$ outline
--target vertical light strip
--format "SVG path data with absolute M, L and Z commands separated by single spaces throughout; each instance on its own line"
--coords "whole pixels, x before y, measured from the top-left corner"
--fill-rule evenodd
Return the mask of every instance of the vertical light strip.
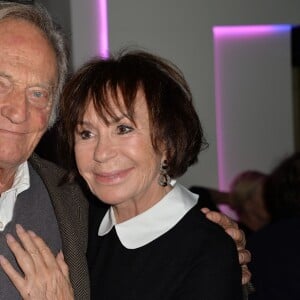
M 98 47 L 99 55 L 104 58 L 107 58 L 109 55 L 109 51 L 108 30 L 108 17 L 107 4 L 107 0 L 97 0 L 98 2 Z
M 220 48 L 218 42 L 218 37 L 216 33 L 216 27 L 213 28 L 214 40 L 214 65 L 215 87 L 215 94 L 216 126 L 217 148 L 218 172 L 218 181 L 219 189 L 223 191 L 224 185 L 223 175 L 224 173 L 224 159 L 223 155 L 224 153 L 223 148 L 222 123 L 222 104 L 221 99 L 222 89 L 220 74 L 221 63 L 220 60 L 220 52 L 219 54 Z
M 221 73 L 225 71 L 221 70 L 223 65 L 222 58 L 222 43 L 228 38 L 241 39 L 250 38 L 274 32 L 288 31 L 291 30 L 291 25 L 287 25 L 262 25 L 240 26 L 219 26 L 213 27 L 214 53 L 214 61 L 215 83 L 215 94 L 216 116 L 216 129 L 217 145 L 218 167 L 218 171 L 219 189 L 223 191 L 228 190 L 228 186 L 226 186 L 226 178 L 228 178 L 228 174 L 226 174 L 226 155 L 230 155 L 230 153 L 225 153 L 226 150 L 223 132 L 223 112 L 222 105 L 224 105 L 222 100 L 223 96 Z

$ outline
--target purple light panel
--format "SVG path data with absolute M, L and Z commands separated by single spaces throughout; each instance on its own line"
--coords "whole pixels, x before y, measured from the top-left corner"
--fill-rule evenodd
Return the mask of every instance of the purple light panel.
M 108 16 L 107 9 L 107 0 L 97 0 L 98 2 L 98 34 L 99 38 L 98 43 L 99 55 L 104 58 L 108 58 L 109 54 L 108 30 L 108 19 L 107 14 Z
M 224 152 L 225 147 L 224 146 L 226 142 L 223 137 L 223 127 L 222 91 L 222 83 L 220 78 L 221 74 L 221 70 L 220 69 L 222 64 L 221 60 L 222 46 L 222 42 L 228 39 L 242 39 L 256 37 L 270 33 L 286 31 L 290 31 L 292 26 L 290 25 L 254 25 L 252 26 L 219 26 L 213 27 L 214 49 L 214 61 L 215 83 L 215 92 L 216 114 L 216 128 L 217 144 L 218 166 L 218 171 L 219 189 L 224 191 L 228 189 L 225 183 L 225 179 L 228 174 L 226 174 L 225 165 L 226 154 Z
M 291 25 L 254 25 L 250 26 L 219 26 L 213 27 L 214 39 L 215 39 L 222 36 L 242 36 L 244 37 L 253 35 L 256 36 L 262 34 L 266 34 L 274 32 L 287 31 L 291 30 Z

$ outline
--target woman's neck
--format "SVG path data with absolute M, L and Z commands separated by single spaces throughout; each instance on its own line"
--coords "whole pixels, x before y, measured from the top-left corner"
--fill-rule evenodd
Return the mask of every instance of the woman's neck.
M 155 205 L 157 203 L 169 192 L 172 190 L 172 186 L 168 185 L 150 193 L 144 195 L 138 199 L 132 199 L 117 205 L 112 206 L 115 218 L 117 223 L 121 223 L 130 219 L 144 212 Z

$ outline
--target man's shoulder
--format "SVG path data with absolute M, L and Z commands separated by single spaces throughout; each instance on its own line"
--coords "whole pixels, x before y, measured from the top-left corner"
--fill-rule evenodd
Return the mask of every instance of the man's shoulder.
M 39 175 L 47 189 L 53 204 L 55 207 L 62 206 L 68 207 L 71 211 L 75 207 L 82 207 L 85 211 L 86 214 L 88 210 L 88 202 L 84 193 L 80 185 L 76 182 L 69 183 L 65 182 L 66 170 L 52 162 L 51 162 L 40 157 L 34 153 L 29 159 L 29 163 L 35 172 Z
M 56 174 L 62 176 L 67 173 L 66 172 L 63 168 L 52 162 L 42 158 L 38 155 L 35 153 L 33 153 L 29 159 L 29 162 L 32 166 L 39 174 L 44 171 L 45 172 L 53 172 L 58 173 Z
M 37 174 L 39 175 L 46 186 L 49 192 L 55 192 L 71 194 L 76 198 L 86 198 L 83 194 L 82 189 L 77 182 L 67 183 L 65 178 L 67 174 L 67 171 L 53 162 L 46 160 L 37 155 L 38 154 L 33 153 L 29 159 L 29 163 Z

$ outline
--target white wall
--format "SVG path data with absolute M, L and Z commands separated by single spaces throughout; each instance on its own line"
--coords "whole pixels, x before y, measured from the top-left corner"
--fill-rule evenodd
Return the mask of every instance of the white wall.
M 278 24 L 287 23 L 296 24 L 300 23 L 300 1 L 256 0 L 251 1 L 233 0 L 187 0 L 183 1 L 169 0 L 154 0 L 150 1 L 144 0 L 109 0 L 109 9 L 110 44 L 112 51 L 126 45 L 135 44 L 143 46 L 175 61 L 184 72 L 192 90 L 200 117 L 210 146 L 208 150 L 199 156 L 199 163 L 184 176 L 183 182 L 188 185 L 196 184 L 213 187 L 218 187 L 215 114 L 213 43 L 212 27 L 216 25 L 225 25 Z M 274 142 L 275 135 L 269 145 L 269 151 L 264 150 L 262 154 L 253 157 L 249 157 L 249 161 L 244 164 L 255 168 L 259 168 L 257 161 L 263 162 L 262 167 L 263 171 L 269 171 L 280 158 L 277 152 L 272 149 Z M 244 138 L 243 147 L 249 149 L 255 149 L 255 153 L 260 152 L 256 149 L 264 146 L 259 143 L 253 145 L 253 139 L 249 139 L 249 145 Z M 280 144 L 283 132 L 279 136 L 275 136 Z M 290 152 L 293 143 L 289 142 L 287 147 Z M 241 131 L 249 132 L 249 128 L 240 128 Z M 250 132 L 255 133 L 255 122 Z M 259 101 L 256 106 L 259 111 L 260 105 Z M 291 138 L 291 133 L 287 133 L 287 138 Z M 283 101 L 292 101 L 290 98 Z M 280 114 L 276 110 L 274 114 Z
M 291 57 L 291 26 L 281 26 L 239 27 L 219 27 L 215 29 L 215 70 L 217 130 L 218 142 L 218 162 L 219 186 L 221 190 L 228 190 L 232 181 L 236 175 L 243 170 L 256 169 L 266 172 L 277 161 L 294 149 L 293 134 L 293 115 Z
M 196 166 L 192 167 L 182 180 L 187 186 L 195 184 L 212 187 L 218 187 L 215 109 L 214 90 L 214 71 L 212 26 L 217 25 L 225 25 L 278 24 L 287 23 L 300 24 L 300 0 L 255 0 L 249 1 L 235 0 L 108 0 L 110 46 L 112 51 L 128 45 L 138 45 L 157 53 L 174 61 L 183 71 L 191 87 L 194 96 L 197 109 L 204 128 L 207 139 L 210 145 L 209 149 L 199 156 L 199 162 Z M 71 0 L 70 4 L 71 8 L 71 26 L 73 34 L 73 58 L 76 69 L 84 61 L 97 53 L 97 41 L 96 14 L 97 0 Z M 268 171 L 280 158 L 270 150 L 266 156 L 258 159 L 268 161 L 263 167 L 264 171 Z M 257 167 L 257 156 L 248 160 L 247 165 Z M 252 145 L 243 144 L 251 150 Z
M 76 69 L 84 62 L 88 59 L 98 54 L 98 19 L 97 21 L 98 13 L 98 6 L 96 0 L 70 0 L 71 16 L 72 40 L 72 57 L 74 69 Z

